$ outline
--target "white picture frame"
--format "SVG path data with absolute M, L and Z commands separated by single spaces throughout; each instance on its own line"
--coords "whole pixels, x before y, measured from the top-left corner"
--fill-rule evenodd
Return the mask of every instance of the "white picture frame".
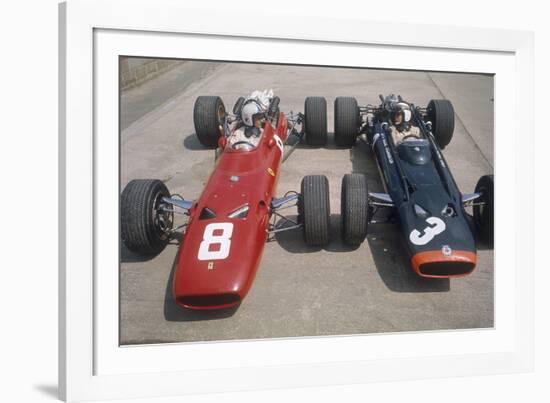
M 61 397 L 67 401 L 161 396 L 291 387 L 331 385 L 450 376 L 493 374 L 531 371 L 533 367 L 533 209 L 526 209 L 523 200 L 533 200 L 533 37 L 529 32 L 418 25 L 410 24 L 399 31 L 385 30 L 383 22 L 294 17 L 290 15 L 266 26 L 262 20 L 269 17 L 255 10 L 253 19 L 244 17 L 242 10 L 225 10 L 223 14 L 210 13 L 168 0 L 149 1 L 72 0 L 60 5 L 60 270 L 60 334 L 59 387 Z M 115 337 L 118 321 L 116 273 L 108 270 L 118 252 L 118 234 L 107 231 L 108 223 L 117 223 L 117 209 L 108 203 L 114 190 L 118 196 L 118 184 L 108 180 L 118 163 L 118 149 L 109 135 L 118 119 L 118 76 L 112 68 L 120 55 L 233 59 L 236 51 L 243 54 L 236 60 L 331 65 L 326 53 L 341 55 L 344 65 L 429 70 L 485 72 L 495 74 L 495 150 L 497 216 L 508 221 L 504 231 L 496 218 L 495 265 L 500 272 L 495 278 L 495 329 L 483 330 L 349 336 L 236 342 L 120 347 Z M 247 25 L 224 24 L 233 17 L 247 19 Z M 515 153 L 515 144 L 521 133 L 523 153 Z M 253 49 L 272 47 L 268 58 Z M 521 192 L 509 191 L 517 188 L 521 177 Z M 366 55 L 376 56 L 367 61 Z

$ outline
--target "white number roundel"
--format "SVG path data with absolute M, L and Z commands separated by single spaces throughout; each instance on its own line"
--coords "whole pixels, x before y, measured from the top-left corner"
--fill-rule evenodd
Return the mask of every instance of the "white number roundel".
M 420 231 L 415 229 L 411 232 L 409 238 L 412 243 L 416 245 L 424 245 L 431 241 L 435 236 L 446 230 L 446 226 L 444 221 L 437 217 L 430 217 L 425 220 L 429 225 Z
M 199 248 L 198 255 L 198 260 L 218 260 L 227 258 L 229 255 L 231 243 L 231 237 L 233 230 L 233 223 L 211 223 L 206 226 L 204 231 L 203 238 Z M 210 250 L 211 246 L 216 246 L 215 250 Z M 215 231 L 222 232 L 215 235 Z

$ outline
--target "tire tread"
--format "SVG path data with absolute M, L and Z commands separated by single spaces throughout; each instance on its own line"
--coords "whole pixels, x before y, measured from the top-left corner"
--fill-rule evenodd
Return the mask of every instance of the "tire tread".
M 433 133 L 439 147 L 443 149 L 451 142 L 453 135 L 455 122 L 454 121 L 454 109 L 451 102 L 445 99 L 439 99 L 437 100 L 431 100 L 428 106 L 429 114 L 433 124 Z
M 322 146 L 326 145 L 328 136 L 327 135 L 327 105 L 325 97 L 307 97 L 305 101 L 304 111 L 305 117 L 305 121 L 306 143 L 311 146 Z
M 369 218 L 368 191 L 367 179 L 365 175 L 361 174 L 347 174 L 342 178 L 341 197 L 342 236 L 345 244 L 356 246 L 361 244 L 366 239 Z
M 336 97 L 334 104 L 334 127 L 335 141 L 336 145 L 343 147 L 352 147 L 355 143 L 359 127 L 359 111 L 357 101 L 354 97 Z
M 128 183 L 121 195 L 121 239 L 128 249 L 137 253 L 146 255 L 159 253 L 163 250 L 169 239 L 162 239 L 157 233 L 153 223 L 152 214 L 154 207 L 155 196 L 160 193 L 167 196 L 170 194 L 164 183 L 159 180 L 141 180 L 137 179 Z
M 484 217 L 481 216 L 481 212 L 479 206 L 474 206 L 473 211 L 475 226 L 481 240 L 490 244 L 493 244 L 494 236 L 494 175 L 485 175 L 480 177 L 476 185 L 475 190 L 476 193 L 482 193 L 484 201 L 488 203 L 488 207 L 484 209 Z
M 224 108 L 221 98 L 217 96 L 199 96 L 195 101 L 193 113 L 193 117 L 196 134 L 201 144 L 206 147 L 212 148 L 217 146 L 219 137 L 223 134 L 220 129 L 220 123 L 218 120 L 218 109 L 220 105 Z
M 301 185 L 301 192 L 302 206 L 301 210 L 302 218 L 304 239 L 307 245 L 314 246 L 322 246 L 327 245 L 330 241 L 330 208 L 329 185 L 327 177 L 323 175 L 308 175 L 303 178 Z

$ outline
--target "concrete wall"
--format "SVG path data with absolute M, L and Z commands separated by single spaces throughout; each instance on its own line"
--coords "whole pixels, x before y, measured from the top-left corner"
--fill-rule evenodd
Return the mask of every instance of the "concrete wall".
M 127 90 L 161 74 L 185 62 L 184 61 L 171 59 L 157 59 L 149 58 L 127 57 L 120 57 L 120 85 L 122 90 Z

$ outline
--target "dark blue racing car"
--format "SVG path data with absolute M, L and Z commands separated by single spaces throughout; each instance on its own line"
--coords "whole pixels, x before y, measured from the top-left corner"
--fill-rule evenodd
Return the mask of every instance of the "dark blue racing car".
M 390 95 L 386 97 L 380 95 L 381 105 L 358 106 L 356 99 L 349 97 L 338 97 L 335 102 L 335 141 L 338 145 L 352 147 L 358 137 L 367 142 L 372 149 L 379 168 L 386 193 L 373 193 L 368 191 L 366 176 L 362 174 L 346 174 L 342 182 L 341 209 L 343 237 L 347 244 L 358 245 L 364 241 L 369 223 L 374 220 L 375 213 L 382 208 L 389 208 L 400 225 L 411 260 L 412 269 L 421 277 L 442 278 L 465 276 L 473 271 L 477 262 L 476 237 L 489 244 L 493 243 L 493 215 L 494 207 L 493 174 L 480 177 L 473 193 L 461 193 L 441 152 L 451 141 L 454 129 L 454 108 L 449 100 L 431 100 L 426 109 L 407 102 L 400 96 Z M 473 211 L 471 215 L 465 209 L 470 207 Z

